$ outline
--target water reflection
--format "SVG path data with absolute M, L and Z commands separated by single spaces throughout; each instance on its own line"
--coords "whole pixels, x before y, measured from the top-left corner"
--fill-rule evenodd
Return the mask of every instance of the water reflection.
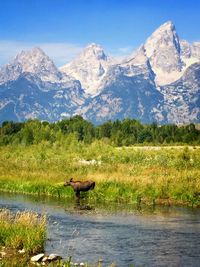
M 91 211 L 95 210 L 95 207 L 90 205 L 83 199 L 76 199 L 75 202 L 74 210 L 77 211 Z

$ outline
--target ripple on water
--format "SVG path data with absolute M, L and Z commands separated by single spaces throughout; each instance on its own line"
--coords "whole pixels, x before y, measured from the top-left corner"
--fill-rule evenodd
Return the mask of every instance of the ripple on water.
M 14 211 L 21 210 L 33 210 L 39 213 L 46 213 L 48 216 L 48 239 L 46 245 L 46 253 L 58 253 L 66 259 L 70 254 L 73 258 L 73 261 L 94 263 L 103 258 L 105 266 L 112 262 L 116 262 L 119 267 L 126 267 L 133 263 L 137 266 L 190 266 L 199 267 L 200 257 L 200 211 L 186 208 L 159 208 L 151 211 L 143 209 L 139 211 L 133 209 L 132 207 L 106 206 L 83 203 L 77 206 L 76 203 L 63 201 L 50 198 L 42 198 L 0 193 L 0 208 L 6 207 Z

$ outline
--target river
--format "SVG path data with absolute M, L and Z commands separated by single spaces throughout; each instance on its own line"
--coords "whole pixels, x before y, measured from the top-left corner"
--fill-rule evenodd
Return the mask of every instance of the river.
M 141 266 L 189 266 L 200 267 L 200 210 L 180 207 L 157 207 L 156 209 L 143 207 L 139 209 L 129 206 L 90 204 L 86 203 L 84 199 L 79 203 L 50 198 L 38 197 L 0 193 L 0 208 L 7 208 L 15 212 L 19 210 L 31 210 L 48 216 L 47 235 L 48 237 L 45 248 L 45 253 L 57 253 L 66 259 L 70 254 L 73 262 L 81 262 L 96 263 L 99 259 L 103 259 L 103 266 L 107 267 L 114 261 L 118 267 L 127 267 L 134 263 L 134 267 Z

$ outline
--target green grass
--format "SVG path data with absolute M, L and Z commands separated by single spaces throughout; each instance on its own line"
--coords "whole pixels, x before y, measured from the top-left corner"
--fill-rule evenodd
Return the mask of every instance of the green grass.
M 17 212 L 15 215 L 5 208 L 0 211 L 0 252 L 6 252 L 2 259 L 0 256 L 0 266 L 3 267 L 19 266 L 21 267 L 34 266 L 30 261 L 31 256 L 44 251 L 44 246 L 46 238 L 46 217 L 44 216 L 39 217 L 37 213 L 24 211 L 22 212 Z M 48 264 L 48 266 L 61 267 L 71 267 L 75 265 L 72 264 L 71 257 L 69 257 L 68 260 L 59 260 Z M 86 267 L 98 266 L 91 264 L 85 264 Z M 26 251 L 22 254 L 19 253 L 19 250 L 23 250 L 22 249 Z M 98 267 L 103 266 L 99 262 Z M 115 266 L 115 264 L 111 264 L 110 267 Z M 37 265 L 42 266 L 39 262 Z
M 9 210 L 4 209 L 0 211 L 0 247 L 4 246 L 7 248 L 17 250 L 24 249 L 27 254 L 31 254 L 40 252 L 44 250 L 44 246 L 46 235 L 46 220 L 45 216 L 39 218 L 36 213 L 30 212 L 17 212 L 16 214 L 12 214 Z
M 0 190 L 3 191 L 54 196 L 58 197 L 73 198 L 74 194 L 71 188 L 65 188 L 63 184 L 65 180 L 71 177 L 82 180 L 91 179 L 96 181 L 96 185 L 95 190 L 88 192 L 87 197 L 93 201 L 99 201 L 127 203 L 168 204 L 184 204 L 194 206 L 200 205 L 200 147 L 129 147 L 116 148 L 102 142 L 96 141 L 89 146 L 79 142 L 73 143 L 54 143 L 52 146 L 49 142 L 44 142 L 38 145 L 27 146 L 6 146 L 0 147 Z M 88 161 L 95 160 L 95 164 L 84 164 L 83 160 Z

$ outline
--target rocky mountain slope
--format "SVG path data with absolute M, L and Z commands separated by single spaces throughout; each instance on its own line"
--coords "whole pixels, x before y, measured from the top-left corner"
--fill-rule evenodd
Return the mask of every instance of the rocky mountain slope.
M 200 120 L 200 63 L 196 63 L 188 67 L 181 78 L 173 83 L 172 83 L 161 88 L 160 92 L 164 95 L 164 109 L 167 116 L 167 122 L 179 124 L 185 123 L 186 124 L 193 122 L 198 124 Z
M 73 116 L 77 108 L 85 102 L 87 95 L 83 90 L 79 81 L 75 80 L 71 77 L 59 71 L 49 57 L 39 48 L 34 48 L 31 50 L 26 52 L 22 51 L 15 59 L 5 66 L 0 69 L 0 122 L 7 120 L 13 120 L 22 121 L 27 119 L 36 118 L 43 120 L 55 121 L 67 117 Z
M 68 87 L 64 84 L 58 84 L 43 82 L 41 79 L 30 73 L 22 73 L 16 80 L 7 82 L 6 84 L 0 85 L 0 122 L 7 120 L 21 121 L 29 119 L 37 118 L 41 120 L 54 121 L 64 118 L 68 118 L 74 115 L 76 111 L 79 106 L 84 104 L 86 100 L 86 96 L 79 83 L 77 85 L 72 87 Z
M 115 64 L 116 60 L 115 60 L 111 57 L 106 55 L 103 49 L 100 45 L 93 43 L 89 45 L 82 51 L 82 53 L 71 62 L 67 64 L 60 68 L 61 71 L 72 76 L 74 78 L 80 81 L 85 91 L 89 94 L 93 96 L 98 94 L 103 87 L 103 86 L 102 82 L 105 77 L 110 66 Z
M 23 51 L 8 64 L 0 68 L 0 122 L 7 120 L 23 120 L 31 118 L 53 121 L 79 114 L 95 123 L 100 123 L 109 119 L 122 119 L 128 117 L 137 119 L 147 123 L 155 121 L 159 123 L 181 123 L 200 122 L 200 43 L 196 42 L 192 44 L 180 39 L 172 22 L 169 21 L 160 26 L 134 53 L 120 62 L 105 53 L 101 46 L 93 43 L 88 46 L 71 62 L 58 69 L 49 57 L 39 48 L 34 48 L 29 51 Z

